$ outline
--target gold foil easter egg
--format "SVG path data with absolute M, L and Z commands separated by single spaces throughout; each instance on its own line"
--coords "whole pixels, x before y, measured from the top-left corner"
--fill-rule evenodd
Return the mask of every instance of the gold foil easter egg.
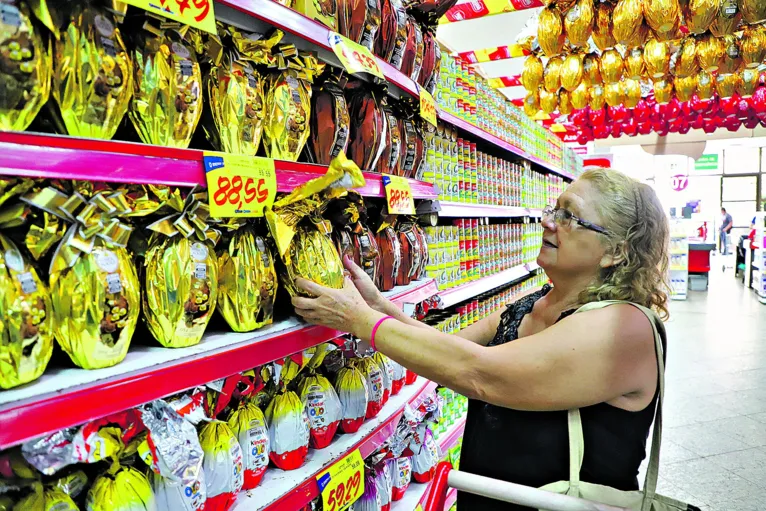
M 619 82 L 615 82 L 613 83 L 609 83 L 604 86 L 604 95 L 606 103 L 610 106 L 615 107 L 624 104 L 624 93 L 623 84 Z
M 594 110 L 598 110 L 603 108 L 605 104 L 605 91 L 603 86 L 599 84 L 591 86 L 589 92 L 589 104 L 590 108 Z
M 619 82 L 622 78 L 624 71 L 624 62 L 622 57 L 616 49 L 609 49 L 601 54 L 601 69 L 603 80 L 606 84 Z
M 521 76 L 521 82 L 525 89 L 529 91 L 538 88 L 542 82 L 544 70 L 542 62 L 536 55 L 530 55 L 525 61 Z
M 566 37 L 565 35 L 562 17 L 558 10 L 552 7 L 547 7 L 542 10 L 539 16 L 538 27 L 538 42 L 544 53 L 549 57 L 561 53 Z
M 565 32 L 572 47 L 581 47 L 586 46 L 593 30 L 595 15 L 594 4 L 593 0 L 578 0 L 566 13 L 564 20 Z
M 685 2 L 681 2 L 685 23 L 691 34 L 701 34 L 708 30 L 715 18 L 721 2 L 720 0 L 686 0 Z
M 742 80 L 739 74 L 726 74 L 724 75 L 718 75 L 716 81 L 716 91 L 720 98 L 727 98 L 732 97 L 741 86 L 742 84 Z
M 539 92 L 536 90 L 532 91 L 528 91 L 528 92 L 524 100 L 524 111 L 528 117 L 532 117 L 536 115 L 540 110 L 540 103 Z
M 683 78 L 695 76 L 699 70 L 699 66 L 696 55 L 696 39 L 693 37 L 687 37 L 682 40 L 676 60 L 676 64 L 674 73 L 676 77 L 683 77 Z
M 679 0 L 645 0 L 643 3 L 643 12 L 646 22 L 653 31 L 658 39 L 664 41 L 675 38 L 679 27 L 681 14 Z
M 655 100 L 660 104 L 665 104 L 669 102 L 673 96 L 673 83 L 669 80 L 661 79 L 654 82 L 654 90 Z
M 578 109 L 582 109 L 588 106 L 589 98 L 589 90 L 591 85 L 584 80 L 583 80 L 577 88 L 569 94 L 573 108 Z
M 561 69 L 561 83 L 563 88 L 571 92 L 579 85 L 583 78 L 583 72 L 582 55 L 578 53 L 572 53 L 566 57 Z
M 762 0 L 740 0 L 740 6 L 744 22 L 750 24 L 755 24 L 766 20 L 766 3 Z
M 588 84 L 603 83 L 603 79 L 601 73 L 601 61 L 599 55 L 596 53 L 588 53 L 583 60 L 583 81 L 586 81 Z
M 739 73 L 741 81 L 737 92 L 744 97 L 748 97 L 752 96 L 759 84 L 759 74 L 756 69 L 746 68 Z
M 665 77 L 669 72 L 670 57 L 668 43 L 654 39 L 650 39 L 646 44 L 644 50 L 644 60 L 647 72 L 649 76 L 655 79 L 659 79 Z
M 558 106 L 558 94 L 549 92 L 543 88 L 540 88 L 539 91 L 540 104 L 541 108 L 544 112 L 549 114 L 555 112 Z
M 696 76 L 689 76 L 687 77 L 676 77 L 674 80 L 674 84 L 677 100 L 684 102 L 690 100 L 696 91 L 697 85 L 697 80 Z
M 640 84 L 637 80 L 631 79 L 625 79 L 623 82 L 625 93 L 625 98 L 624 103 L 627 108 L 633 108 L 637 105 L 641 98 L 642 93 Z
M 645 70 L 644 56 L 643 47 L 636 46 L 626 51 L 626 54 L 624 59 L 625 71 L 624 75 L 628 78 L 638 80 L 643 77 Z
M 702 99 L 708 99 L 712 97 L 715 90 L 715 83 L 713 78 L 708 72 L 702 71 L 696 76 L 697 86 L 697 95 Z
M 599 3 L 596 12 L 596 18 L 592 36 L 594 42 L 599 49 L 603 51 L 616 45 L 616 40 L 612 33 L 612 18 L 614 9 L 614 5 L 608 1 L 604 3 Z
M 739 39 L 733 35 L 728 35 L 723 37 L 725 50 L 723 57 L 720 62 L 718 70 L 719 74 L 729 74 L 738 72 L 743 65 L 743 63 L 739 46 Z
M 715 18 L 713 22 L 710 26 L 710 32 L 717 37 L 721 37 L 725 35 L 732 34 L 736 31 L 742 18 L 742 12 L 739 5 L 740 0 L 720 0 L 720 4 Z
M 612 15 L 613 29 L 613 35 L 617 42 L 626 45 L 630 44 L 642 24 L 644 19 L 642 7 L 642 0 L 618 0 Z
M 561 77 L 560 75 L 564 60 L 559 56 L 555 56 L 550 58 L 545 68 L 543 80 L 545 89 L 550 92 L 557 92 L 561 87 Z
M 567 91 L 562 89 L 559 93 L 559 107 L 558 105 L 559 112 L 563 115 L 570 115 L 573 111 L 573 103 L 571 99 L 571 94 Z
M 710 34 L 706 34 L 698 41 L 696 51 L 697 58 L 700 68 L 704 71 L 711 73 L 717 71 L 724 56 L 726 51 L 726 47 L 723 39 L 714 36 Z
M 756 68 L 763 62 L 766 57 L 766 28 L 761 24 L 756 26 L 748 26 L 744 28 L 743 34 L 740 43 L 740 49 L 744 64 L 749 68 Z

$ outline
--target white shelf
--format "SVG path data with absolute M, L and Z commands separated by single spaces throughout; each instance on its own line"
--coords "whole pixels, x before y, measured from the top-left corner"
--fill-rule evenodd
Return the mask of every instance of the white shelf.
M 507 285 L 530 275 L 540 266 L 535 262 L 513 267 L 493 275 L 488 276 L 439 292 L 439 296 L 441 300 L 439 308 L 444 309 L 472 298 L 497 288 Z

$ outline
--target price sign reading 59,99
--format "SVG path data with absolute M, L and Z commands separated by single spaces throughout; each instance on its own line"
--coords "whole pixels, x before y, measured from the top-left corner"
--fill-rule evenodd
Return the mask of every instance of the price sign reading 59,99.
M 211 216 L 220 218 L 233 217 L 258 217 L 264 215 L 264 208 L 273 204 L 277 191 L 274 161 L 267 158 L 211 152 L 205 152 L 203 158 L 208 190 L 208 198 Z
M 406 214 L 410 215 L 415 213 L 414 200 L 409 182 L 405 178 L 398 176 L 392 176 L 383 174 L 382 179 L 385 189 L 387 202 L 387 206 L 389 214 Z
M 323 506 L 324 511 L 341 511 L 346 509 L 364 494 L 364 480 L 363 475 L 364 463 L 360 453 L 357 449 L 317 476 L 317 483 L 322 496 Z
M 368 48 L 334 32 L 329 33 L 328 41 L 333 51 L 347 72 L 354 74 L 363 72 L 371 74 L 380 78 L 385 78 L 375 58 Z

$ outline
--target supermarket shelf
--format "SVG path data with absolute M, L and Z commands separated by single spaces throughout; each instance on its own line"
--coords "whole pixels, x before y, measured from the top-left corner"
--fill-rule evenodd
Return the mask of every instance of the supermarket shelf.
M 198 345 L 185 348 L 171 349 L 158 346 L 133 345 L 124 361 L 112 367 L 95 370 L 87 370 L 70 367 L 51 367 L 35 382 L 13 389 L 0 392 L 0 450 L 43 435 L 99 418 L 215 380 L 226 377 L 339 337 L 343 332 L 317 326 L 308 326 L 296 318 L 288 318 L 253 332 L 245 333 L 207 333 Z M 424 295 L 432 296 L 437 288 L 432 278 L 391 291 L 388 296 L 399 305 Z
M 466 423 L 466 417 L 464 416 L 459 419 L 439 438 L 438 443 L 444 454 L 449 449 L 456 445 L 459 439 L 463 436 Z
M 538 218 L 542 218 L 543 214 L 542 213 L 543 210 L 539 208 L 530 208 L 529 211 L 529 216 L 531 217 Z
M 440 302 L 439 308 L 444 309 L 499 287 L 506 285 L 523 278 L 529 275 L 540 267 L 535 263 L 526 263 L 528 264 L 516 266 L 493 275 L 488 276 L 450 289 L 439 292 Z
M 518 207 L 472 204 L 444 201 L 439 201 L 440 206 L 439 217 L 457 217 L 461 218 L 470 217 L 492 217 L 511 218 L 518 217 L 535 216 L 529 208 Z
M 19 132 L 0 132 L 0 152 L 3 156 L 0 166 L 0 175 L 11 175 L 34 178 L 71 179 L 103 181 L 107 182 L 186 186 L 205 185 L 205 177 L 202 163 L 203 151 L 192 149 L 178 149 L 128 142 L 87 139 L 67 136 Z M 298 186 L 324 173 L 327 167 L 319 165 L 275 160 L 277 172 L 277 187 L 279 192 L 290 192 Z M 365 173 L 366 184 L 356 190 L 366 197 L 386 197 L 380 174 Z M 414 198 L 421 199 L 435 199 L 438 195 L 432 184 L 409 179 Z M 264 0 L 278 6 L 270 0 Z
M 415 384 L 404 387 L 398 396 L 392 396 L 376 418 L 366 421 L 357 433 L 352 435 L 341 435 L 327 448 L 320 450 L 310 450 L 306 462 L 300 469 L 292 471 L 284 471 L 274 468 L 268 468 L 261 484 L 253 490 L 241 493 L 231 511 L 275 511 L 300 509 L 320 494 L 316 481 L 316 475 L 337 460 L 355 449 L 359 449 L 364 459 L 381 446 L 393 433 L 407 403 L 417 406 L 422 400 L 436 388 L 436 384 L 419 377 Z
M 570 180 L 575 179 L 572 174 L 552 164 L 534 156 L 521 149 L 516 147 L 509 143 L 464 120 L 449 113 L 439 110 L 438 115 L 442 121 L 449 123 L 483 141 L 494 145 L 512 154 L 523 158 L 547 170 Z

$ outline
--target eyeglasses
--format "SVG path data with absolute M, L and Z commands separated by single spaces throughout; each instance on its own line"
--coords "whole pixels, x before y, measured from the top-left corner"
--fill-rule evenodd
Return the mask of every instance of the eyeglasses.
M 555 223 L 560 226 L 565 228 L 569 228 L 573 221 L 584 228 L 601 234 L 608 235 L 609 233 L 607 229 L 593 223 L 581 219 L 566 209 L 548 206 L 542 210 L 543 219 L 544 218 L 553 216 Z

